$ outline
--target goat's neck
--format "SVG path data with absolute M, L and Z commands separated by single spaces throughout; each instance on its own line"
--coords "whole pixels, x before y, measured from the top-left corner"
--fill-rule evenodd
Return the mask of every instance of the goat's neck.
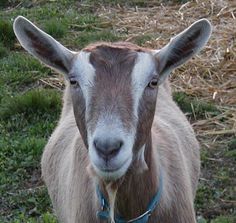
M 137 173 L 137 166 L 139 161 L 135 160 L 133 165 L 128 172 L 125 177 L 122 183 L 119 187 L 117 194 L 116 201 L 115 214 L 119 213 L 122 217 L 128 220 L 137 217 L 147 211 L 147 207 L 149 203 L 153 198 L 157 192 L 159 188 L 158 189 L 159 177 L 159 172 L 158 165 L 154 159 L 156 151 L 152 150 L 152 145 L 151 134 L 148 141 L 145 144 L 145 160 L 148 168 L 141 173 Z

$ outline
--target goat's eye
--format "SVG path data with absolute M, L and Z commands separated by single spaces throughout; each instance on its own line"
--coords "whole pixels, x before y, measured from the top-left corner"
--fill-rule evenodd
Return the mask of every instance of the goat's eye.
M 78 81 L 74 79 L 70 79 L 70 84 L 73 86 L 78 86 Z
M 149 82 L 148 87 L 152 88 L 156 88 L 158 85 L 158 79 L 156 78 L 154 78 Z

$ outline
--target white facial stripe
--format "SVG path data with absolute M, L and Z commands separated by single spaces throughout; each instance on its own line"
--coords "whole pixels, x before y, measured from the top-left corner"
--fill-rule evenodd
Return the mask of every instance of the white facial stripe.
M 90 90 L 91 88 L 94 84 L 95 70 L 89 60 L 90 56 L 90 53 L 88 52 L 81 51 L 78 55 L 76 59 L 75 58 L 74 66 L 72 69 L 72 73 L 76 75 L 76 79 L 77 78 L 84 96 L 86 106 L 87 108 L 90 103 L 91 97 L 91 92 Z M 87 120 L 87 113 L 86 111 L 85 117 Z
M 94 82 L 95 73 L 95 69 L 94 68 L 89 61 L 90 53 L 88 52 L 81 51 L 78 55 L 76 59 L 75 58 L 74 66 L 72 69 L 72 73 L 74 73 L 78 79 L 79 83 L 85 98 L 86 104 L 87 105 L 91 97 L 90 90 L 91 86 L 93 86 Z
M 138 116 L 138 109 L 139 101 L 147 84 L 150 79 L 150 75 L 152 75 L 155 71 L 155 65 L 153 61 L 153 59 L 151 55 L 147 53 L 139 52 L 137 58 L 137 59 L 132 72 L 132 93 L 134 101 L 134 113 L 137 118 Z

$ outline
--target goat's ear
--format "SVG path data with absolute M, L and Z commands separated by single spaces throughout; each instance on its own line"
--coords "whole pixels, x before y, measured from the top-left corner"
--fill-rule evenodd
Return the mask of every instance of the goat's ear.
M 19 16 L 15 19 L 13 28 L 16 35 L 20 43 L 28 52 L 48 66 L 49 66 L 58 71 L 64 74 L 68 74 L 71 68 L 74 53 L 69 50 L 63 46 L 58 42 L 50 36 L 35 26 L 35 25 L 25 18 L 21 16 Z
M 211 34 L 211 25 L 209 21 L 205 19 L 202 19 L 192 24 L 189 28 L 188 28 L 173 38 L 168 44 L 155 54 L 158 63 L 157 67 L 160 78 L 159 83 L 161 84 L 166 78 L 172 70 L 184 63 L 194 55 L 200 51 L 204 46 L 207 42 Z

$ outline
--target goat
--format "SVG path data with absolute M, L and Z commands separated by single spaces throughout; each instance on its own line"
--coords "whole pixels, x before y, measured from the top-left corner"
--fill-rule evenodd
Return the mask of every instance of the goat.
M 48 66 L 64 75 L 66 84 L 63 101 L 63 107 L 59 123 L 50 138 L 44 150 L 42 158 L 42 175 L 45 182 L 57 216 L 61 222 L 68 223 L 115 222 L 184 223 L 196 223 L 194 201 L 200 170 L 199 147 L 193 129 L 182 112 L 172 99 L 168 77 L 172 70 L 184 63 L 200 50 L 207 42 L 211 34 L 211 24 L 205 19 L 201 19 L 173 38 L 166 46 L 159 50 L 154 50 L 143 48 L 131 43 L 124 42 L 91 44 L 79 52 L 71 51 L 23 17 L 19 16 L 14 20 L 14 31 L 20 43 L 28 52 Z M 150 201 L 154 203 L 151 208 L 147 208 Z M 100 212 L 101 206 L 106 209 Z

